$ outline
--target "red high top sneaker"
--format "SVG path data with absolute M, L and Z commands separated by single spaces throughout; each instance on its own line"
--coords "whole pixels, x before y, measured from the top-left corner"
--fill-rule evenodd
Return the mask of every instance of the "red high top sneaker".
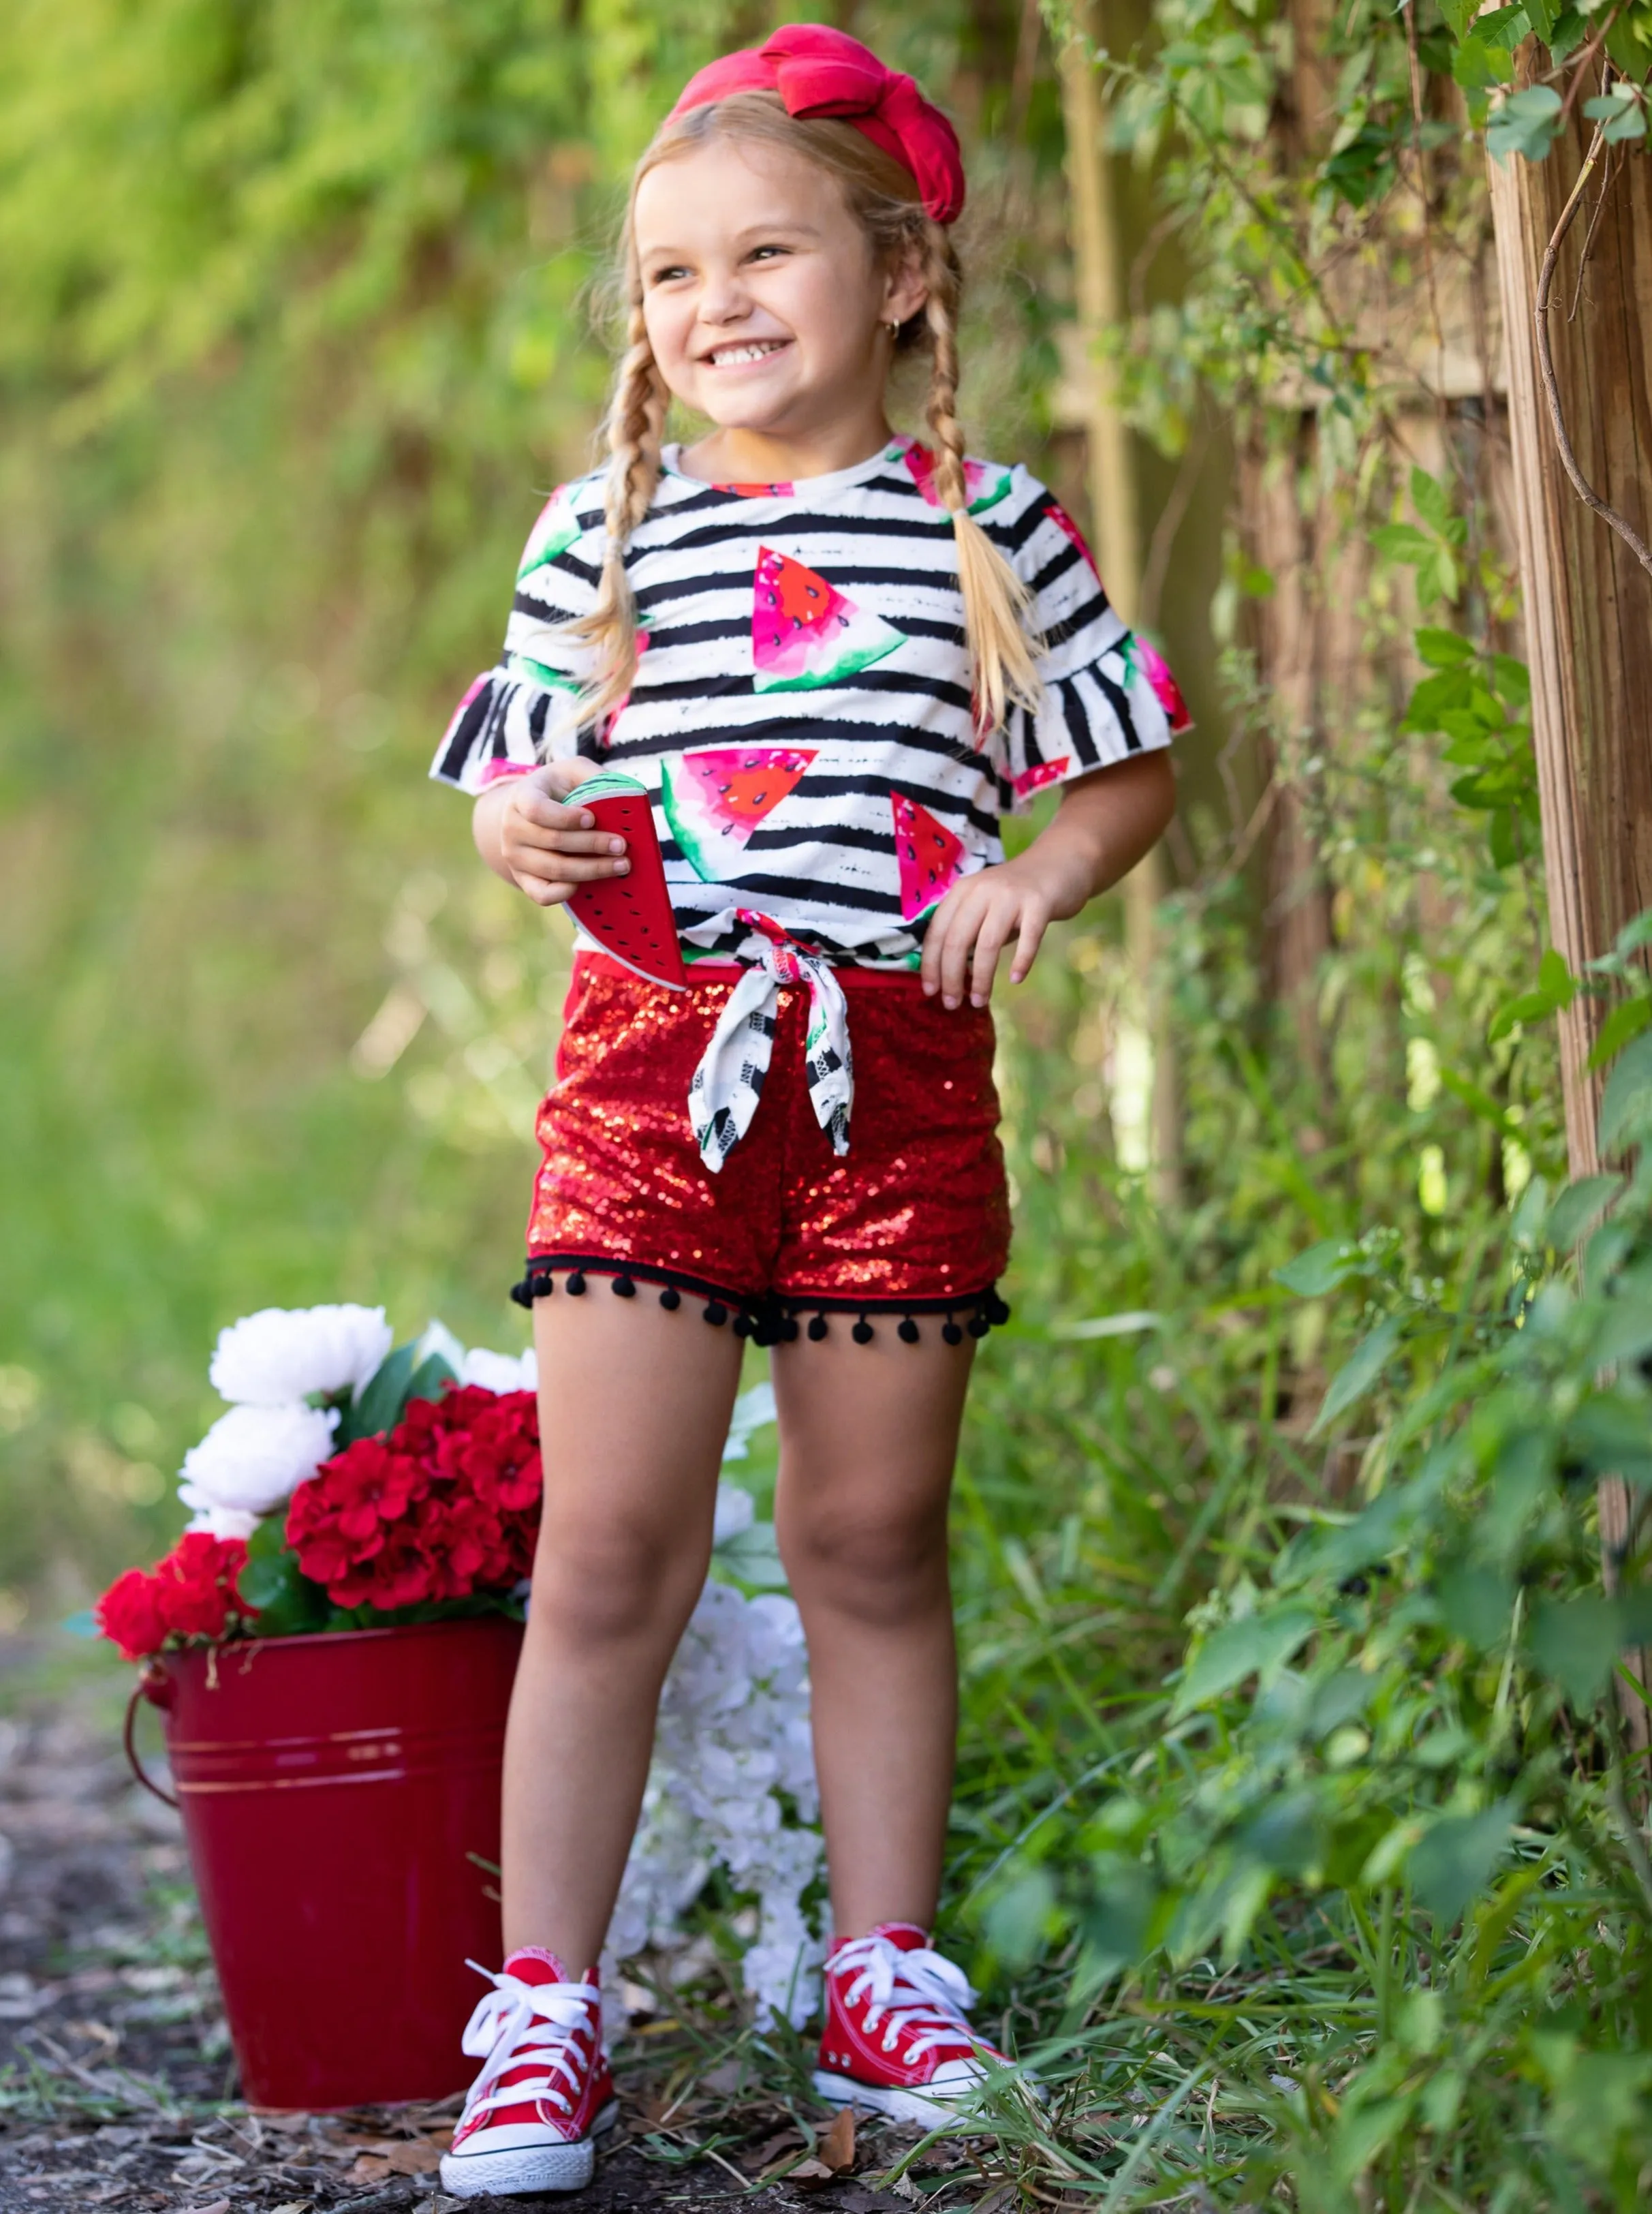
M 471 1963 L 496 1986 L 478 2004 L 463 2034 L 462 2050 L 485 2061 L 440 2168 L 442 2191 L 460 2198 L 577 2190 L 589 2183 L 594 2169 L 593 2137 L 613 2126 L 619 2112 L 600 2027 L 600 1994 L 594 1968 L 581 1982 L 570 1981 L 556 1956 L 535 1947 L 512 1953 L 497 1975 Z
M 1008 2065 L 1004 2057 L 972 2031 L 965 2015 L 975 1995 L 960 1968 L 929 1948 L 926 1932 L 913 1923 L 881 1923 L 863 1939 L 838 1941 L 826 1962 L 825 2025 L 814 2086 L 819 2096 L 833 2104 L 869 2109 L 930 2128 L 949 2122 L 968 2128 L 956 2109 L 971 2100 L 991 2069 Z

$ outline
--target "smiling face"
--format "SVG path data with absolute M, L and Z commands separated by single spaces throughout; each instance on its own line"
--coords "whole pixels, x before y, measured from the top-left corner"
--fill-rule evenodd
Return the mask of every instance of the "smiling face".
M 723 437 L 709 441 L 730 456 L 791 452 L 804 464 L 763 473 L 803 475 L 865 458 L 887 432 L 882 396 L 893 346 L 887 326 L 904 321 L 923 306 L 924 291 L 912 260 L 881 262 L 836 180 L 812 160 L 783 147 L 722 136 L 658 162 L 638 183 L 632 218 L 646 330 L 659 369 L 673 394 L 716 425 Z

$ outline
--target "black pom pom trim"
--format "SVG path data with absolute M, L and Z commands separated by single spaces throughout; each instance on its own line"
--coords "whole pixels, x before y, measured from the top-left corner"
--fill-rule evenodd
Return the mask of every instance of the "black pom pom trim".
M 907 1316 L 901 1321 L 898 1330 L 898 1336 L 905 1343 L 915 1344 L 920 1341 L 921 1333 L 917 1324 L 912 1317 Z
M 796 1316 L 787 1316 L 782 1322 L 780 1334 L 782 1341 L 787 1342 L 795 1342 L 799 1336 L 799 1324 Z
M 725 1324 L 728 1318 L 728 1309 L 720 1301 L 712 1300 L 707 1303 L 704 1310 L 704 1318 L 709 1324 L 717 1326 Z
M 681 1304 L 681 1295 L 675 1286 L 668 1284 L 661 1292 L 659 1300 L 661 1308 L 674 1312 Z
M 614 1295 L 626 1299 L 633 1298 L 636 1294 L 636 1284 L 629 1275 L 619 1275 L 611 1279 L 611 1287 Z
M 581 1271 L 576 1270 L 568 1276 L 565 1288 L 570 1296 L 582 1296 L 587 1291 L 587 1280 Z
M 946 1343 L 954 1347 L 962 1343 L 965 1334 L 964 1330 L 950 1316 L 943 1326 L 942 1334 Z
M 526 1309 L 531 1309 L 535 1294 L 532 1280 L 525 1277 L 510 1287 L 509 1297 L 515 1303 Z
M 990 1326 L 1002 1326 L 1011 1318 L 1011 1308 L 995 1291 L 989 1291 L 985 1297 L 984 1310 Z
M 875 1330 L 863 1314 L 852 1328 L 851 1336 L 855 1342 L 863 1345 L 872 1342 L 875 1336 Z
M 807 1335 L 811 1341 L 819 1342 L 826 1338 L 829 1333 L 829 1327 L 824 1313 L 817 1313 L 808 1324 Z
M 734 1332 L 738 1338 L 746 1339 L 752 1336 L 755 1326 L 751 1317 L 743 1311 L 735 1312 L 733 1322 Z
M 985 1337 L 990 1331 L 991 1324 L 985 1314 L 978 1312 L 971 1318 L 967 1326 L 969 1336 L 978 1340 Z

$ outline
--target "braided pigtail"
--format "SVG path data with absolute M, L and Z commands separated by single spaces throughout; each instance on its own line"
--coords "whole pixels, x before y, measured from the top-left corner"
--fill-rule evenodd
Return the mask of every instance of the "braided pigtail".
M 661 474 L 662 438 L 670 396 L 647 337 L 638 288 L 634 288 L 627 325 L 627 348 L 619 368 L 605 425 L 611 460 L 605 494 L 606 552 L 597 600 L 591 612 L 569 627 L 575 635 L 594 647 L 595 675 L 579 702 L 580 721 L 598 723 L 625 698 L 635 677 L 637 658 L 636 606 L 625 568 L 625 554 L 630 536 L 647 513 Z
M 1036 708 L 1041 691 L 1028 625 L 1031 596 L 1009 563 L 969 510 L 963 438 L 955 408 L 959 371 L 957 321 L 961 272 L 951 237 L 943 226 L 926 218 L 923 229 L 922 272 L 928 292 L 924 313 L 934 357 L 925 413 L 934 443 L 936 492 L 952 516 L 978 729 L 985 735 L 1001 727 L 1011 703 Z

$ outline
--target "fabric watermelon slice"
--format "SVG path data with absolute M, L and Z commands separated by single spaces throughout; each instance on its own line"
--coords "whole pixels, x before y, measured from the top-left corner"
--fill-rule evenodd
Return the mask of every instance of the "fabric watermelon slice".
M 1160 706 L 1164 710 L 1172 733 L 1180 733 L 1191 727 L 1191 718 L 1175 677 L 1151 643 L 1140 633 L 1131 633 L 1123 643 L 1123 652 L 1131 674 L 1144 676 Z
M 753 619 L 753 688 L 757 692 L 810 688 L 840 683 L 893 652 L 904 641 L 904 633 L 856 603 L 803 564 L 765 547 L 760 547 L 755 570 Z
M 1046 786 L 1064 778 L 1071 767 L 1071 755 L 1064 755 L 1056 759 L 1031 765 L 1011 780 L 1013 790 L 1018 798 L 1027 798 Z
M 1076 523 L 1059 503 L 1052 501 L 1045 507 L 1044 513 L 1070 541 L 1076 548 L 1099 584 L 1100 580 L 1094 556 Z
M 570 507 L 563 503 L 567 486 L 559 486 L 548 499 L 531 533 L 524 559 L 516 576 L 518 583 L 564 553 L 581 535 L 580 527 Z
M 677 845 L 702 880 L 720 881 L 728 859 L 744 851 L 754 830 L 790 792 L 815 758 L 817 749 L 779 747 L 735 747 L 698 749 L 662 765 L 661 798 L 663 810 Z
M 1011 471 L 998 465 L 966 458 L 963 466 L 969 513 L 977 516 L 998 504 L 1010 490 Z M 927 505 L 939 509 L 942 504 L 935 481 L 936 458 L 932 450 L 917 443 L 908 446 L 902 458 Z
M 628 875 L 585 883 L 567 902 L 570 913 L 602 950 L 648 980 L 670 988 L 686 988 L 687 977 L 680 947 L 649 792 L 639 781 L 617 770 L 605 770 L 576 787 L 568 804 L 589 810 L 600 831 L 625 838 L 631 866 Z
M 911 924 L 938 903 L 961 874 L 965 851 L 962 842 L 922 807 L 899 793 L 890 794 L 903 920 Z

